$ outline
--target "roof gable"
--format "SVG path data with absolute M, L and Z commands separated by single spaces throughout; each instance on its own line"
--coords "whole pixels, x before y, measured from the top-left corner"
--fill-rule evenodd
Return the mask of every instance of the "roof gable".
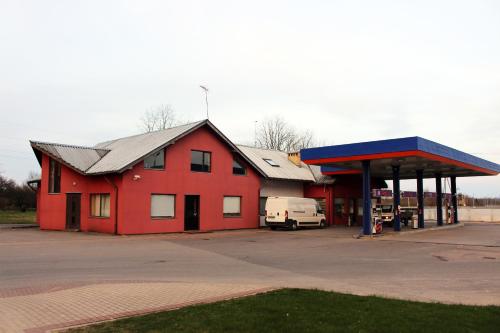
M 79 173 L 83 173 L 109 152 L 109 150 L 105 149 L 87 147 L 44 142 L 30 141 L 31 146 L 35 151 L 38 150 L 67 165 Z
M 200 121 L 194 123 L 178 126 L 163 130 L 156 131 L 109 141 L 96 145 L 96 147 L 108 149 L 111 151 L 90 168 L 87 171 L 88 174 L 97 174 L 117 172 L 119 173 L 137 163 L 153 152 L 163 148 L 170 144 L 174 143 L 174 141 L 204 125 L 206 121 Z
M 239 155 L 248 163 L 262 175 L 265 176 L 264 172 L 221 132 L 208 120 L 204 120 L 196 122 L 157 131 L 121 138 L 100 143 L 93 147 L 72 146 L 68 145 L 52 143 L 46 143 L 31 141 L 31 145 L 35 151 L 40 151 L 56 159 L 83 174 L 93 175 L 113 173 L 120 173 L 136 164 L 152 153 L 166 147 L 203 126 L 207 126 L 224 142 L 230 147 L 231 151 Z

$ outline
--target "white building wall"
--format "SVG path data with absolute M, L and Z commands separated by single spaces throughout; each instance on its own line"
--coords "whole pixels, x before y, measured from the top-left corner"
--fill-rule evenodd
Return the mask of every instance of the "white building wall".
M 280 196 L 293 197 L 303 197 L 304 195 L 303 182 L 295 181 L 279 180 L 275 180 L 263 179 L 261 184 L 260 193 L 260 197 Z M 265 226 L 265 218 L 262 216 L 260 216 L 260 226 Z
M 299 197 L 303 197 L 304 193 L 303 184 L 302 182 L 294 181 L 270 180 L 264 179 L 261 184 L 260 195 L 262 197 L 276 196 Z
M 479 222 L 500 222 L 500 208 L 484 208 L 462 207 L 458 207 L 458 220 L 466 222 L 468 221 Z M 427 220 L 436 220 L 437 211 L 435 207 L 424 208 L 424 218 Z M 443 219 L 445 218 L 446 214 L 443 208 Z

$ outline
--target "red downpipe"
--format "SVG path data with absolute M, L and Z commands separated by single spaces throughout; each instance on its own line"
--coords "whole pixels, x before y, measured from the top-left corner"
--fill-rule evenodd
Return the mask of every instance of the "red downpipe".
M 105 180 L 110 184 L 113 186 L 115 193 L 115 203 L 114 208 L 115 212 L 114 217 L 114 234 L 117 235 L 118 235 L 118 188 L 116 184 L 106 176 L 104 176 Z

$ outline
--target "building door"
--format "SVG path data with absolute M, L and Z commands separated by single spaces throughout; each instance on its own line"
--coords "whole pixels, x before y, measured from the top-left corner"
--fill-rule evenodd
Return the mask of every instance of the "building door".
M 347 214 L 346 214 L 344 198 L 334 198 L 334 224 L 337 225 L 346 225 L 347 223 Z
M 184 231 L 193 230 L 199 230 L 199 203 L 200 197 L 197 195 L 185 195 L 185 203 L 184 226 Z
M 80 223 L 81 201 L 81 193 L 67 193 L 66 196 L 67 201 L 66 208 L 66 229 L 71 230 L 80 230 Z
M 352 226 L 356 224 L 355 204 L 355 199 L 351 198 L 349 198 L 348 205 L 348 226 Z

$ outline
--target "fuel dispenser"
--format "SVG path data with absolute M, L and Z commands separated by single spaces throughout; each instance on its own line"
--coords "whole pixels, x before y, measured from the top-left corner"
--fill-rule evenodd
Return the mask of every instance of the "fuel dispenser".
M 377 200 L 375 199 L 373 200 L 372 201 L 372 234 L 378 234 L 382 233 L 382 223 L 383 225 L 382 216 L 382 209 L 380 205 L 377 205 Z

